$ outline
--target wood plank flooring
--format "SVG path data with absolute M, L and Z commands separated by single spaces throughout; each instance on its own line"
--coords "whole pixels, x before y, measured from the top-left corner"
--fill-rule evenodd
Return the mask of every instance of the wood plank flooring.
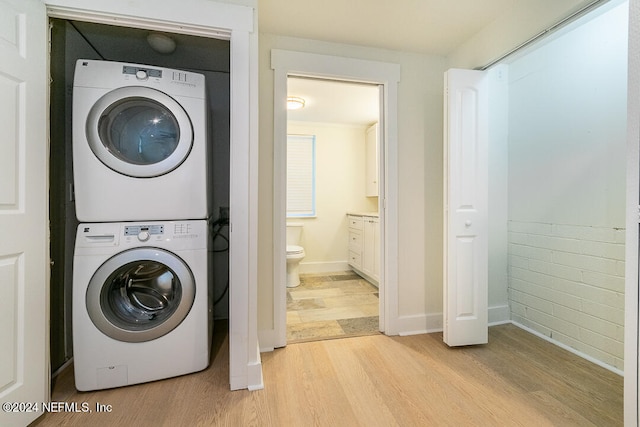
M 257 391 L 228 391 L 228 327 L 218 321 L 215 332 L 212 365 L 203 372 L 146 384 L 93 392 L 78 392 L 74 390 L 72 369 L 65 371 L 55 381 L 52 400 L 80 403 L 87 402 L 92 409 L 99 403 L 113 406 L 111 413 L 47 413 L 33 424 L 39 426 L 383 426 L 620 426 L 623 422 L 623 381 L 621 377 L 575 356 L 512 325 L 490 327 L 489 345 L 451 349 L 442 343 L 442 334 L 391 337 L 376 335 L 295 344 L 262 355 L 265 389 Z

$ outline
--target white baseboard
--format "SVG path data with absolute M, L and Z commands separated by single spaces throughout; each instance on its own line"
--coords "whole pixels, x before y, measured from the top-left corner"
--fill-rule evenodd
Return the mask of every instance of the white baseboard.
M 276 345 L 275 332 L 274 328 L 267 330 L 258 330 L 258 339 L 261 353 L 274 351 L 275 348 L 279 346 Z
M 438 332 L 442 331 L 443 327 L 443 320 L 442 313 L 434 313 L 436 314 L 431 314 L 407 316 L 400 316 L 396 322 L 398 333 L 397 335 L 404 336 Z
M 431 313 L 426 315 L 402 316 L 398 319 L 398 335 L 403 336 L 437 332 L 443 332 L 443 313 Z M 492 326 L 511 322 L 510 317 L 510 311 L 508 305 L 497 306 L 489 307 L 488 312 L 488 318 L 489 326 Z
M 347 261 L 334 261 L 330 262 L 301 262 L 299 265 L 299 272 L 303 274 L 316 274 L 336 272 L 349 271 L 351 270 Z
M 490 307 L 488 315 L 490 326 L 510 323 L 530 333 L 543 339 L 580 357 L 623 377 L 623 371 L 590 356 L 532 329 L 510 319 L 509 307 L 507 305 Z M 399 317 L 394 324 L 395 331 L 388 331 L 386 335 L 394 335 L 405 336 L 437 332 L 442 332 L 443 328 L 443 320 L 442 313 L 433 313 L 423 315 L 403 316 Z M 274 347 L 279 347 L 275 342 L 275 330 L 264 330 L 259 332 L 260 352 L 274 351 Z M 260 381 L 252 387 L 259 387 Z
M 259 330 L 258 334 L 260 353 L 268 352 L 272 352 L 277 348 L 281 348 L 287 345 L 286 338 L 280 337 L 276 334 L 276 330 L 274 329 L 263 330 Z
M 621 370 L 605 363 L 595 358 L 573 348 L 563 343 L 549 337 L 541 333 L 519 323 L 511 321 L 512 324 L 538 337 L 574 354 L 599 366 L 621 376 L 624 376 L 624 372 Z
M 264 389 L 264 385 L 262 367 L 260 353 L 259 342 L 256 346 L 256 351 L 253 362 L 248 363 L 247 375 L 248 379 L 248 390 L 253 391 Z
M 511 323 L 510 314 L 510 307 L 506 304 L 504 305 L 489 307 L 488 316 L 488 322 L 489 326 L 499 325 L 502 324 Z

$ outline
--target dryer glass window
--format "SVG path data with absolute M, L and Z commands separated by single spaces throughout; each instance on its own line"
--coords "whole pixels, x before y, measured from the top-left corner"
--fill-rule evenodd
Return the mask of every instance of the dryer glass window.
M 154 261 L 145 260 L 127 263 L 112 273 L 107 280 L 102 289 L 100 298 L 102 311 L 106 318 L 114 325 L 125 330 L 134 331 L 146 330 L 157 326 L 171 316 L 179 306 L 182 295 L 182 290 L 179 278 L 174 271 L 165 265 Z
M 158 163 L 170 157 L 177 147 L 180 139 L 180 129 L 176 117 L 165 106 L 153 100 L 140 97 L 129 97 L 117 101 L 104 110 L 98 122 L 98 131 L 102 144 L 115 156 L 125 162 L 137 165 L 148 165 Z

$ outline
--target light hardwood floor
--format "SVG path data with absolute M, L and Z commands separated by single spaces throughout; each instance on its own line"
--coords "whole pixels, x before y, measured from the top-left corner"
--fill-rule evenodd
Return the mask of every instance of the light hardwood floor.
M 203 372 L 157 382 L 103 391 L 79 393 L 74 390 L 72 370 L 65 371 L 56 381 L 53 391 L 53 400 L 82 403 L 87 402 L 92 409 L 97 403 L 113 405 L 110 413 L 50 413 L 35 422 L 40 426 L 381 426 L 622 426 L 622 378 L 544 341 L 512 325 L 490 327 L 489 345 L 451 349 L 442 343 L 440 333 L 399 337 L 377 335 L 294 344 L 262 355 L 265 390 L 253 391 L 228 391 L 228 344 L 226 326 L 218 321 L 214 341 L 214 354 L 211 366 Z

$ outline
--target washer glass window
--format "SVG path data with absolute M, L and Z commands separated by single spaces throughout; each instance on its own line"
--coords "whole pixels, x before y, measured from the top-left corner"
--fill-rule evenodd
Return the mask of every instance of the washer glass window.
M 180 127 L 173 113 L 160 103 L 150 99 L 138 97 L 131 97 L 119 100 L 104 110 L 98 122 L 98 132 L 102 143 L 106 149 L 121 160 L 136 165 L 148 165 L 160 162 L 170 157 L 178 145 L 180 138 Z
M 182 294 L 180 281 L 176 274 L 164 264 L 148 260 L 128 263 L 114 271 L 107 280 L 102 290 L 100 298 L 103 313 L 111 323 L 123 329 L 132 330 L 144 330 L 154 327 L 163 322 L 175 312 L 180 303 Z
M 184 261 L 173 253 L 159 248 L 145 247 L 127 250 L 114 255 L 98 268 L 89 282 L 86 295 L 86 306 L 88 314 L 95 326 L 106 335 L 116 340 L 128 342 L 144 342 L 164 336 L 180 325 L 187 316 L 194 302 L 196 293 L 194 276 Z

